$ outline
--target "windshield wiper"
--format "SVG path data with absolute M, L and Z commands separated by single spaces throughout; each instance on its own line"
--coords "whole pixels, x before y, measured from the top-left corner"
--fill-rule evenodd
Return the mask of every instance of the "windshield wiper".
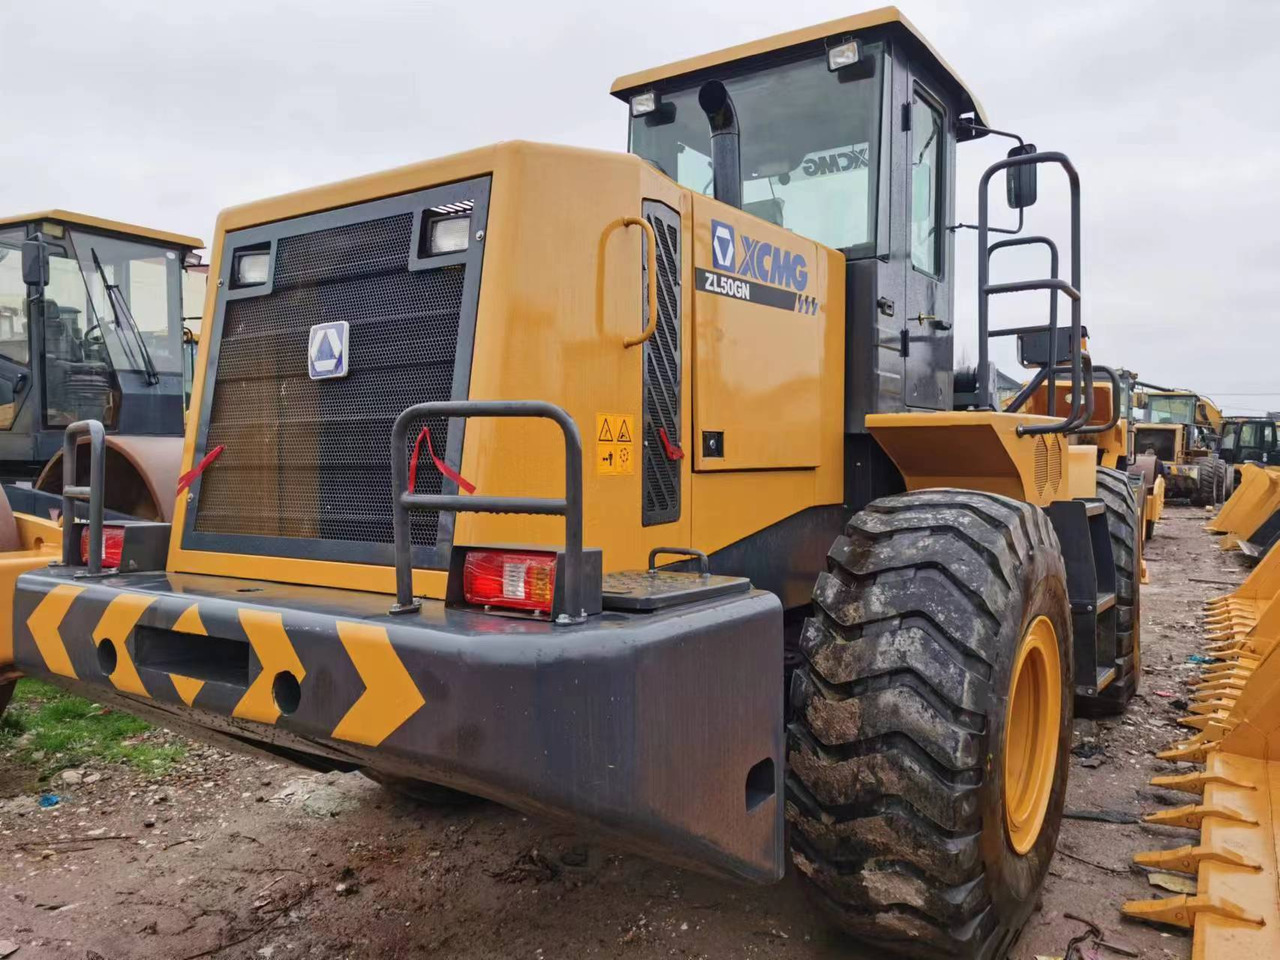
M 95 250 L 91 247 L 92 260 L 106 291 L 108 302 L 111 307 L 117 331 L 127 330 L 139 349 L 145 373 L 146 384 L 151 385 L 159 383 L 159 377 L 147 347 L 126 300 L 118 286 L 110 282 Z M 128 345 L 121 333 L 121 343 L 131 355 Z

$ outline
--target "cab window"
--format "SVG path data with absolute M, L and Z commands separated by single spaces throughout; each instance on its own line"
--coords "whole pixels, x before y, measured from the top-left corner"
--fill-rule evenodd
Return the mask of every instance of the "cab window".
M 856 257 L 875 255 L 883 80 L 882 52 L 878 45 L 867 44 L 851 77 L 829 71 L 825 59 L 794 62 L 740 76 L 722 78 L 736 106 L 740 127 L 743 211 Z M 710 138 L 707 118 L 697 102 L 698 86 L 660 92 L 662 107 L 652 115 L 632 118 L 629 151 L 647 160 L 688 189 L 710 196 L 713 190 Z
M 916 91 L 913 95 L 910 112 L 911 168 L 911 253 L 913 265 L 920 271 L 935 277 L 940 274 L 941 252 L 941 214 L 944 136 L 942 114 L 936 107 Z
M 26 302 L 27 290 L 22 278 L 21 259 L 21 247 L 23 236 L 22 231 L 2 231 L 0 235 L 0 356 L 19 364 L 29 364 L 29 346 Z

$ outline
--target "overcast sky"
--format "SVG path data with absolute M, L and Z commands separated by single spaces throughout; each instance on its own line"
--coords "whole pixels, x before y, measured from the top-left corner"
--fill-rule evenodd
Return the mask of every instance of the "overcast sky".
M 211 238 L 215 215 L 226 206 L 513 137 L 625 150 L 626 107 L 606 94 L 616 75 L 869 8 L 847 0 L 735 0 L 719 4 L 566 2 L 402 2 L 329 0 L 190 3 L 80 0 L 44 5 L 4 0 L 0 9 L 7 134 L 0 138 L 0 212 L 7 214 L 57 206 Z M 1249 0 L 1220 5 L 1182 0 L 1070 0 L 1066 2 L 911 0 L 900 5 L 985 104 L 992 124 L 1071 155 L 1081 172 L 1084 198 L 1083 313 L 1097 362 L 1137 369 L 1145 379 L 1199 389 L 1236 413 L 1280 409 L 1280 239 L 1280 112 L 1271 93 L 1280 77 L 1280 2 Z M 1005 148 L 989 139 L 960 147 L 959 219 L 974 219 L 977 177 Z M 975 323 L 973 233 L 959 234 L 957 310 L 961 338 Z M 1029 225 L 1037 232 L 1064 230 L 1065 194 L 1046 171 Z M 1041 294 L 1002 308 L 997 320 L 1037 322 L 1045 315 Z M 1009 258 L 1005 279 L 1044 268 Z

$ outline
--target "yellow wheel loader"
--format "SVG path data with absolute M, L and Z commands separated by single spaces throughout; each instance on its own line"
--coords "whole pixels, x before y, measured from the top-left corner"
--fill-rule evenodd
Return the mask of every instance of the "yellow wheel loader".
M 62 210 L 0 218 L 0 477 L 13 508 L 48 517 L 60 508 L 62 432 L 73 422 L 92 418 L 105 424 L 111 487 L 106 493 L 108 514 L 154 520 L 171 520 L 184 431 L 183 348 L 184 286 L 188 296 L 203 292 L 203 277 L 191 269 L 199 263 L 200 239 Z
M 218 220 L 179 490 L 171 525 L 103 521 L 104 433 L 93 421 L 74 427 L 68 470 L 87 458 L 89 483 L 64 485 L 67 504 L 88 500 L 88 519 L 65 525 L 59 563 L 11 578 L 13 667 L 206 739 L 323 768 L 365 769 L 382 782 L 435 784 L 573 823 L 661 859 L 752 883 L 779 881 L 789 860 L 836 925 L 884 953 L 929 958 L 1004 957 L 1036 903 L 1060 832 L 1075 703 L 1120 710 L 1136 686 L 1140 509 L 1124 474 L 1099 466 L 1096 446 L 1071 442 L 1120 418 L 1099 406 L 1082 327 L 1079 177 L 1067 156 L 1018 141 L 979 181 L 978 369 L 956 373 L 953 348 L 955 155 L 1001 134 L 937 53 L 897 11 L 888 7 L 626 76 L 612 87 L 631 112 L 628 154 L 511 142 L 229 209 Z M 1064 175 L 1072 206 L 1065 276 L 993 282 L 988 267 L 994 232 L 1019 225 L 1043 166 Z M 988 338 L 1014 334 L 1044 356 L 1045 413 L 997 411 Z M 990 298 L 1045 289 L 1070 301 L 1070 321 L 1002 332 L 989 327 Z M 1009 206 L 993 223 L 988 196 L 998 182 Z
M 1232 476 L 1228 465 L 1218 456 L 1223 424 L 1222 412 L 1207 398 L 1187 390 L 1177 390 L 1141 383 L 1145 399 L 1145 422 L 1136 425 L 1134 447 L 1138 455 L 1156 456 L 1162 464 L 1169 497 L 1188 499 L 1195 506 L 1215 506 L 1223 503 L 1230 494 Z

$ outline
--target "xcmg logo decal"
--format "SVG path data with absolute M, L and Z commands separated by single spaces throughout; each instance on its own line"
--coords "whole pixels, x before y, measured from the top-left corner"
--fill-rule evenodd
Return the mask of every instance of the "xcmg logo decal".
M 734 227 L 721 221 L 711 220 L 713 263 L 716 268 L 741 277 L 753 279 L 799 292 L 805 291 L 808 281 L 808 266 L 804 256 L 771 243 L 756 240 L 744 234 L 737 235 L 736 244 Z
M 727 271 L 731 273 L 735 271 L 736 257 L 735 232 L 733 227 L 720 221 L 712 220 L 711 225 L 713 257 L 714 266 L 719 269 Z
M 803 293 L 808 284 L 809 268 L 803 255 L 766 241 L 761 241 L 740 233 L 730 224 L 717 220 L 710 220 L 713 270 L 697 268 L 694 274 L 700 291 L 809 315 L 817 314 L 822 306 L 817 298 Z
M 798 172 L 805 178 L 809 178 L 869 169 L 869 144 L 863 143 L 839 148 L 833 150 L 809 154 L 802 161 Z

